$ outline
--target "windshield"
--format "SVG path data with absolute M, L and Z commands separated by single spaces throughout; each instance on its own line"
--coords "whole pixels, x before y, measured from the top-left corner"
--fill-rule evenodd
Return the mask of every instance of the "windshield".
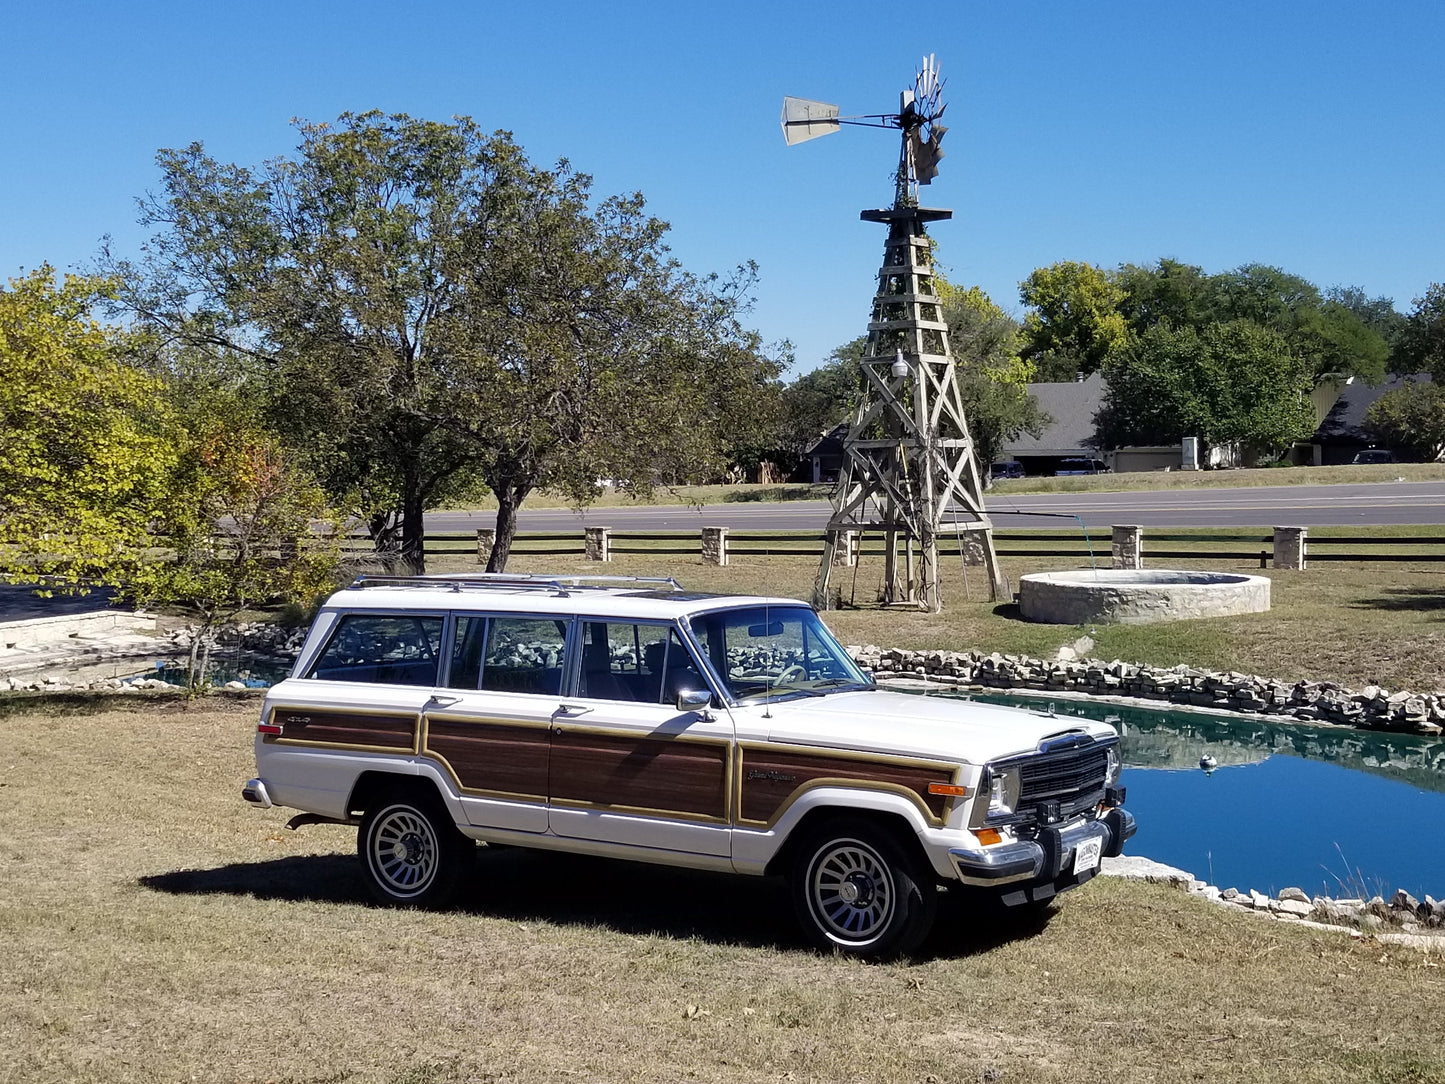
M 802 605 L 784 606 L 760 605 L 701 614 L 690 619 L 691 628 L 728 694 L 736 700 L 763 699 L 783 695 L 821 695 L 838 690 L 874 687 L 872 681 L 857 666 L 811 608 Z

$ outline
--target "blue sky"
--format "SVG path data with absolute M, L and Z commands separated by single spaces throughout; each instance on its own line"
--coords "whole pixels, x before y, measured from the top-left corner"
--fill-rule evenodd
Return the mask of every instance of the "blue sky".
M 753 258 L 763 274 L 751 320 L 768 340 L 791 339 L 801 372 L 865 329 L 884 233 L 857 213 L 891 201 L 896 134 L 859 128 L 787 149 L 777 124 L 783 94 L 835 101 L 845 114 L 892 111 L 924 52 L 935 53 L 947 83 L 947 158 L 923 202 L 956 212 L 932 230 L 952 280 L 982 286 L 1004 309 L 1019 312 L 1017 285 L 1033 268 L 1067 258 L 1108 266 L 1168 256 L 1218 271 L 1255 261 L 1280 265 L 1321 285 L 1358 285 L 1406 310 L 1430 282 L 1445 280 L 1445 72 L 1437 53 L 1445 34 L 1445 3 L 1239 2 L 948 2 L 894 7 L 875 3 L 494 3 L 487 0 L 402 3 L 76 3 L 8 4 L 1 43 L 0 278 L 49 262 L 62 270 L 84 269 L 107 233 L 123 255 L 140 248 L 134 199 L 156 183 L 155 150 L 201 140 L 218 159 L 253 164 L 295 149 L 291 117 L 322 120 L 372 107 L 436 119 L 469 114 L 485 127 L 510 129 L 539 164 L 564 156 L 595 177 L 599 194 L 642 190 L 655 214 L 673 223 L 672 250 L 693 271 L 724 270 Z

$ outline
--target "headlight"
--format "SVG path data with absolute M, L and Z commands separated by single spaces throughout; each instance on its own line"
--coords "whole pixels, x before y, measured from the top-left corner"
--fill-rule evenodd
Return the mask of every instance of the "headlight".
M 1109 787 L 1118 784 L 1122 768 L 1122 760 L 1119 748 L 1116 743 L 1108 748 L 1107 753 L 1105 786 Z
M 991 770 L 991 777 L 989 797 L 989 815 L 1009 815 L 1013 813 L 1018 802 L 1020 791 L 1020 776 L 1017 768 L 999 770 Z

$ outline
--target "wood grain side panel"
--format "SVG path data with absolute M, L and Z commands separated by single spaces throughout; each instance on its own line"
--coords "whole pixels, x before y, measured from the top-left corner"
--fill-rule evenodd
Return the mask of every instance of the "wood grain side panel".
M 450 765 L 461 786 L 466 789 L 539 798 L 546 798 L 550 736 L 546 727 L 511 726 L 507 724 L 455 721 L 429 717 L 425 751 L 441 757 Z
M 409 751 L 414 748 L 417 717 L 410 715 L 395 715 L 361 712 L 344 712 L 313 709 L 278 708 L 273 711 L 272 721 L 282 726 L 281 739 L 340 745 L 381 747 Z
M 632 737 L 565 732 L 553 736 L 551 776 L 552 798 L 602 806 L 619 806 L 724 819 L 728 816 L 728 748 L 726 743 L 685 742 L 669 738 Z
M 906 765 L 824 754 L 749 749 L 742 753 L 740 768 L 740 820 L 769 823 L 798 789 L 817 779 L 843 779 L 895 785 L 914 792 L 935 817 L 943 818 L 948 798 L 926 793 L 929 782 L 951 782 L 950 774 L 937 768 Z

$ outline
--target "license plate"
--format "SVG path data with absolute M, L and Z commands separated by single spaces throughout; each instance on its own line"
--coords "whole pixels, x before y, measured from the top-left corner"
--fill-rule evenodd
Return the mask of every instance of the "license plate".
M 1102 841 L 1096 838 L 1084 840 L 1075 848 L 1073 871 L 1076 876 L 1089 872 L 1097 868 L 1101 860 Z

